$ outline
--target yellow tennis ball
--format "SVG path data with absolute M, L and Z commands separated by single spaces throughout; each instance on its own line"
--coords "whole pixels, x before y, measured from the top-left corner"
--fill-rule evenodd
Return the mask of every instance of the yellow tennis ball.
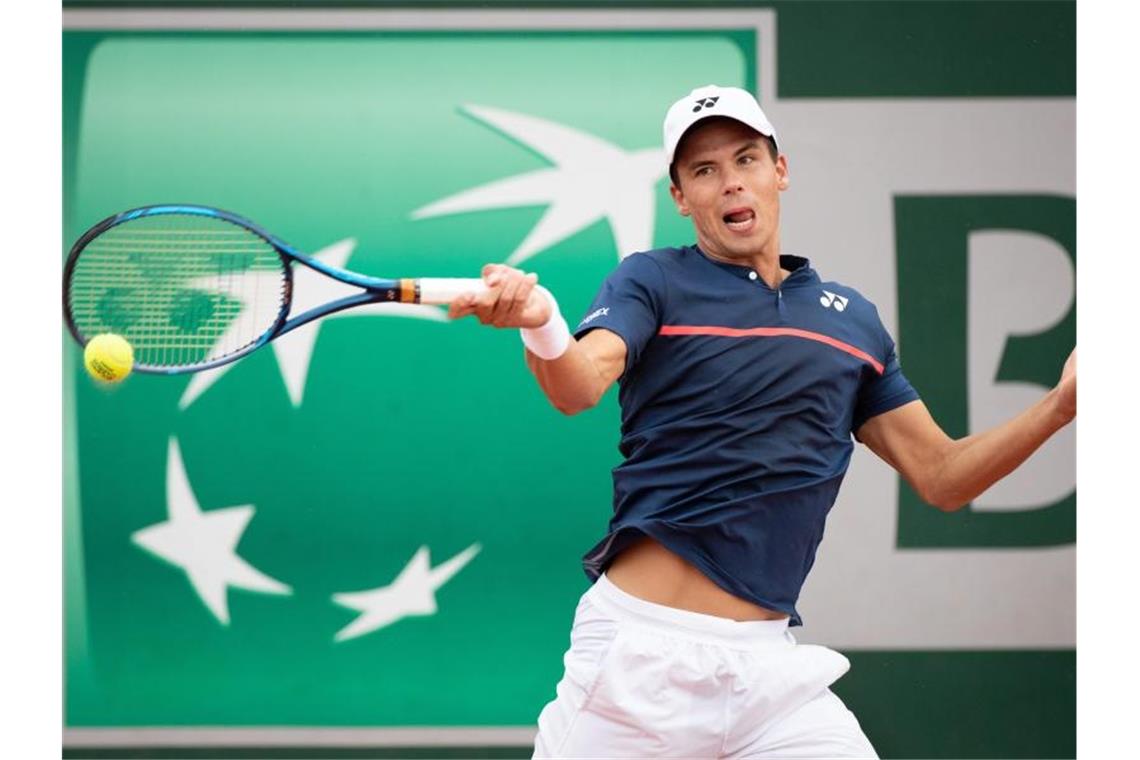
M 134 360 L 132 347 L 123 337 L 112 333 L 103 333 L 92 338 L 86 345 L 84 351 L 85 367 L 90 375 L 101 382 L 114 383 L 122 381 L 131 372 Z

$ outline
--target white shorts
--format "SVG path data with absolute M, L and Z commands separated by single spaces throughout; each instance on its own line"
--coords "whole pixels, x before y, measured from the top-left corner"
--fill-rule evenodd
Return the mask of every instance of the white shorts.
M 743 622 L 675 609 L 643 601 L 618 589 L 603 575 L 580 600 L 575 616 L 563 677 L 556 687 L 557 696 L 540 714 L 534 757 L 614 758 L 618 757 L 757 758 L 877 758 L 857 720 L 828 687 L 850 668 L 845 656 L 821 646 L 796 644 L 785 620 Z

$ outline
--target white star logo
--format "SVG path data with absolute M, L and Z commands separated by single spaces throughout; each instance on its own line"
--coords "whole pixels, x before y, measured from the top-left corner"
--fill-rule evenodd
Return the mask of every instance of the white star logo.
M 270 346 L 274 353 L 293 406 L 301 407 L 309 366 L 321 324 L 328 319 L 344 316 L 395 316 L 447 322 L 446 312 L 437 307 L 412 304 L 379 303 L 362 306 L 332 314 L 304 325 L 271 342 Z M 294 283 L 291 313 L 296 315 L 359 290 L 303 266 L 294 266 Z M 270 275 L 248 273 L 231 277 L 234 282 L 227 284 L 227 291 L 234 294 L 275 293 L 280 285 L 280 277 L 275 273 Z M 180 398 L 179 407 L 183 411 L 236 364 L 231 363 L 216 368 L 195 373 Z M 312 256 L 328 265 L 343 269 L 356 245 L 355 239 L 347 238 L 322 249 Z M 251 308 L 243 308 L 241 315 L 231 323 L 229 330 L 217 339 L 218 345 L 232 340 L 230 333 L 240 330 L 243 318 L 255 316 Z M 260 285 L 254 282 L 236 282 L 268 277 L 271 281 Z M 273 303 L 272 298 L 261 299 Z
M 433 615 L 437 610 L 434 592 L 458 572 L 481 550 L 480 545 L 474 544 L 435 568 L 430 568 L 430 555 L 428 546 L 421 546 L 391 585 L 365 591 L 333 594 L 332 599 L 336 604 L 359 611 L 360 615 L 335 635 L 336 642 L 364 635 L 389 625 L 404 617 L 412 615 Z
M 620 258 L 652 247 L 656 184 L 667 172 L 662 148 L 648 148 L 628 152 L 593 135 L 532 116 L 476 105 L 465 105 L 463 111 L 509 135 L 551 161 L 555 166 L 502 179 L 455 194 L 413 211 L 413 220 L 470 211 L 549 204 L 545 214 L 505 262 L 515 266 L 604 217 L 610 224 Z
M 226 626 L 229 622 L 227 587 L 232 587 L 273 594 L 292 594 L 291 588 L 259 571 L 237 555 L 236 548 L 255 510 L 251 504 L 201 512 L 191 488 L 181 457 L 177 441 L 172 437 L 169 442 L 166 484 L 168 519 L 135 532 L 131 537 L 132 541 L 144 549 L 184 570 L 198 595 L 218 620 Z

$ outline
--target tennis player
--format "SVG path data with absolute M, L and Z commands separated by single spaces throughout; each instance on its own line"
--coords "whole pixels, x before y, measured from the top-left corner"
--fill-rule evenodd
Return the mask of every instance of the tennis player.
M 894 345 L 873 304 L 848 285 L 823 281 L 807 259 L 780 252 L 780 194 L 789 187 L 789 172 L 775 130 L 750 92 L 708 85 L 676 101 L 664 117 L 664 143 L 676 208 L 694 222 L 697 244 L 630 254 L 603 283 L 596 299 L 572 335 L 552 295 L 533 276 L 499 264 L 483 268 L 488 294 L 463 296 L 450 307 L 452 318 L 473 314 L 484 324 L 521 328 L 526 361 L 552 405 L 568 415 L 593 407 L 616 380 L 620 385 L 622 464 L 614 470 L 614 514 L 607 533 L 583 558 L 592 586 L 578 604 L 562 680 L 538 720 L 535 757 L 698 757 L 860 758 L 877 756 L 856 719 L 828 687 L 850 667 L 845 657 L 825 647 L 797 644 L 788 627 L 801 624 L 795 605 L 852 454 L 854 437 L 891 465 L 935 508 L 958 510 L 1020 464 L 1077 413 L 1075 349 L 1056 387 L 1039 402 L 999 427 L 955 441 L 942 432 L 899 367 Z

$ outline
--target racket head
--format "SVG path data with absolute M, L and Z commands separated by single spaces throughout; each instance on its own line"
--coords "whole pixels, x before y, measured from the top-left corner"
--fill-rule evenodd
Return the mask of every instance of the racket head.
M 140 207 L 106 218 L 83 234 L 71 248 L 64 271 L 63 308 L 68 329 L 81 346 L 100 332 L 121 334 L 132 345 L 137 372 L 175 374 L 204 370 L 234 361 L 270 341 L 288 317 L 292 294 L 291 252 L 288 246 L 249 221 L 229 212 L 205 206 L 168 204 Z

